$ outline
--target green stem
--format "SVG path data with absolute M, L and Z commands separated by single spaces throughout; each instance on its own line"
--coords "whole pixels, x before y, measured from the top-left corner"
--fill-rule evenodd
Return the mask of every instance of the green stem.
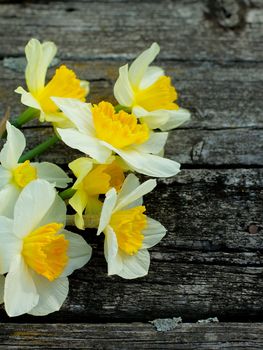
M 100 215 L 92 214 L 85 214 L 87 215 L 83 215 L 84 223 L 85 228 L 98 228 L 100 219 Z M 75 226 L 75 215 L 67 215 L 66 224 L 68 226 Z
M 34 108 L 30 107 L 29 107 L 15 119 L 12 123 L 16 128 L 22 128 L 20 127 L 29 121 L 35 118 L 39 117 L 40 111 Z
M 77 191 L 71 188 L 69 188 L 59 193 L 59 195 L 63 200 L 68 199 L 70 199 L 75 193 Z
M 128 113 L 131 113 L 131 108 L 129 107 L 127 107 L 119 104 L 114 107 L 116 112 L 118 113 L 118 112 L 122 110 Z
M 47 149 L 55 144 L 59 141 L 59 137 L 56 135 L 54 135 L 33 149 L 27 152 L 22 156 L 20 157 L 19 162 L 22 163 L 27 160 L 30 160 L 35 157 L 41 154 L 47 150 Z
M 38 118 L 40 113 L 39 110 L 35 109 L 30 107 L 31 108 L 28 108 L 22 113 L 13 121 L 11 121 L 11 124 L 17 128 L 21 128 L 22 125 L 35 118 Z M 7 133 L 5 129 L 4 133 L 3 131 L 1 136 L 0 134 L 0 138 L 4 139 L 7 137 Z

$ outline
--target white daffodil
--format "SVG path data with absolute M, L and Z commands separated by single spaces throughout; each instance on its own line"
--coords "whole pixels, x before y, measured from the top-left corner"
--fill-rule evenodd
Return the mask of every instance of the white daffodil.
M 44 179 L 55 184 L 58 188 L 63 188 L 67 187 L 67 184 L 72 181 L 66 174 L 65 172 L 56 165 L 48 162 L 36 163 L 32 163 L 28 160 L 22 163 L 18 163 L 20 157 L 25 149 L 26 143 L 23 133 L 7 122 L 6 126 L 7 130 L 7 140 L 0 153 L 0 215 L 12 217 L 15 203 L 22 189 L 35 179 Z
M 46 315 L 59 309 L 68 295 L 68 275 L 88 262 L 91 256 L 91 248 L 82 237 L 64 229 L 66 217 L 66 207 L 62 199 L 58 197 L 52 185 L 43 180 L 37 180 L 32 182 L 22 191 L 15 205 L 13 220 L 3 216 L 0 217 L 0 274 L 6 274 L 4 289 L 4 296 L 5 310 L 9 316 L 17 316 L 26 313 L 34 315 Z
M 104 252 L 108 265 L 108 274 L 113 275 L 115 274 L 127 279 L 131 279 L 144 276 L 148 273 L 150 262 L 150 257 L 147 249 L 155 245 L 164 237 L 166 230 L 160 223 L 148 217 L 144 214 L 145 208 L 142 204 L 142 196 L 151 191 L 156 185 L 156 180 L 149 180 L 140 185 L 138 178 L 131 173 L 126 179 L 118 195 L 115 189 L 113 188 L 107 192 L 103 206 L 98 229 L 98 234 L 105 232 Z
M 105 163 L 110 156 L 115 153 L 119 155 L 128 165 L 131 169 L 143 174 L 155 177 L 165 177 L 172 176 L 178 173 L 180 168 L 180 164 L 174 161 L 163 158 L 157 155 L 162 151 L 166 142 L 168 134 L 163 132 L 156 133 L 149 130 L 145 123 L 140 124 L 135 116 L 122 111 L 116 113 L 112 104 L 105 102 L 101 102 L 97 105 L 92 106 L 73 99 L 53 98 L 55 102 L 68 118 L 75 124 L 77 129 L 70 128 L 66 129 L 57 128 L 57 131 L 64 143 L 73 148 L 77 149 L 93 158 L 100 163 Z
M 131 109 L 132 113 L 138 117 L 142 122 L 146 123 L 152 129 L 160 128 L 162 130 L 169 130 L 179 126 L 190 118 L 190 114 L 188 110 L 181 108 L 174 102 L 177 98 L 177 93 L 175 89 L 171 84 L 171 78 L 165 75 L 164 71 L 160 67 L 150 66 L 153 61 L 160 51 L 160 47 L 157 43 L 153 43 L 150 48 L 141 53 L 129 68 L 127 64 L 119 68 L 119 76 L 114 87 L 114 93 L 115 97 L 120 104 Z
M 36 39 L 31 39 L 26 46 L 25 50 L 27 61 L 27 65 L 25 75 L 27 85 L 29 92 L 25 91 L 22 87 L 17 87 L 16 92 L 22 95 L 20 100 L 24 105 L 35 108 L 40 111 L 40 121 L 48 121 L 53 122 L 61 127 L 67 127 L 71 125 L 62 113 L 60 113 L 58 108 L 50 98 L 52 96 L 75 98 L 85 102 L 85 98 L 89 91 L 89 83 L 86 81 L 81 81 L 76 77 L 75 73 L 64 65 L 60 66 L 51 80 L 45 85 L 46 74 L 49 66 L 57 51 L 56 45 L 52 42 L 45 42 L 42 44 Z
M 108 164 L 98 164 L 92 159 L 86 157 L 82 157 L 75 160 L 69 164 L 69 167 L 77 178 L 77 180 L 71 188 L 77 192 L 69 199 L 69 203 L 76 212 L 76 214 L 74 218 L 76 226 L 80 229 L 85 229 L 84 225 L 83 214 L 100 214 L 102 203 L 99 197 L 101 194 L 105 194 L 110 188 L 114 187 L 117 191 L 120 189 L 125 178 L 123 170 L 113 156 Z

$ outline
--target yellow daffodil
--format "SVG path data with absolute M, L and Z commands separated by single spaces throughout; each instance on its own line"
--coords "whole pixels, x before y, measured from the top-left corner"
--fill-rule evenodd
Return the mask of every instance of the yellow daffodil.
M 68 275 L 88 262 L 91 256 L 91 248 L 82 237 L 64 229 L 66 218 L 66 207 L 62 199 L 58 197 L 52 185 L 43 180 L 37 180 L 30 183 L 21 193 L 16 203 L 14 211 L 14 220 L 0 215 L 0 255 L 1 259 L 0 270 L 1 275 L 7 273 L 4 288 L 4 296 L 5 310 L 9 316 L 17 316 L 26 313 L 34 315 L 46 315 L 52 312 L 59 310 L 68 294 Z
M 61 168 L 54 164 L 48 162 L 36 163 L 37 162 L 32 163 L 28 160 L 23 163 L 19 163 L 19 159 L 25 149 L 26 143 L 23 133 L 7 122 L 6 126 L 7 130 L 7 140 L 0 153 L 0 215 L 12 217 L 15 203 L 21 191 L 32 181 L 36 179 L 44 179 L 55 184 L 58 188 L 63 188 L 67 187 L 67 184 L 72 181 Z
M 121 187 L 125 177 L 123 170 L 114 158 L 107 164 L 97 164 L 93 159 L 81 157 L 75 160 L 69 164 L 69 167 L 77 178 L 77 179 L 72 188 L 77 191 L 75 193 L 69 201 L 69 203 L 76 212 L 75 219 L 75 225 L 80 229 L 85 229 L 84 225 L 83 214 L 95 215 L 99 215 L 102 207 L 102 203 L 98 195 L 105 194 L 110 188 L 114 187 L 118 191 Z
M 188 110 L 179 107 L 175 102 L 177 98 L 177 93 L 171 82 L 171 78 L 165 75 L 164 71 L 159 67 L 150 65 L 158 54 L 160 50 L 158 43 L 153 43 L 150 48 L 141 53 L 128 69 L 127 63 L 119 69 L 119 76 L 114 87 L 114 95 L 117 100 L 122 106 L 130 108 L 133 114 L 137 116 L 140 120 L 148 125 L 152 129 L 160 128 L 162 130 L 169 130 L 179 126 L 190 118 L 190 114 Z
M 51 80 L 46 85 L 45 83 L 47 70 L 57 51 L 56 45 L 52 42 L 45 42 L 42 44 L 36 39 L 31 39 L 26 46 L 25 50 L 27 61 L 27 65 L 25 75 L 27 85 L 29 92 L 25 91 L 22 87 L 17 87 L 16 92 L 22 95 L 20 100 L 24 105 L 32 107 L 40 111 L 40 121 L 50 121 L 61 127 L 67 127 L 71 125 L 65 117 L 59 110 L 55 104 L 50 98 L 51 96 L 75 98 L 84 101 L 89 90 L 89 86 L 88 82 L 77 79 L 75 73 L 64 65 L 60 66 Z
M 108 264 L 108 274 L 113 275 L 115 274 L 127 279 L 131 279 L 144 276 L 148 273 L 150 262 L 150 257 L 147 249 L 155 245 L 164 237 L 166 230 L 160 223 L 150 218 L 145 215 L 145 208 L 142 202 L 142 196 L 151 191 L 156 185 L 156 180 L 149 180 L 140 185 L 138 178 L 131 173 L 125 180 L 118 195 L 114 187 L 106 193 L 106 198 L 103 205 L 98 230 L 98 234 L 105 233 L 104 253 Z
M 114 154 L 119 155 L 122 159 L 131 169 L 143 174 L 155 177 L 162 177 L 173 176 L 179 172 L 180 166 L 177 162 L 158 156 L 163 149 L 167 139 L 168 134 L 164 132 L 152 132 L 145 123 L 139 123 L 137 118 L 133 114 L 129 114 L 123 111 L 115 112 L 114 107 L 108 102 L 101 102 L 97 105 L 88 104 L 72 99 L 56 98 L 52 98 L 57 105 L 72 123 L 77 127 L 64 129 L 58 128 L 57 131 L 64 143 L 73 148 L 77 149 L 101 163 L 106 163 L 108 158 Z

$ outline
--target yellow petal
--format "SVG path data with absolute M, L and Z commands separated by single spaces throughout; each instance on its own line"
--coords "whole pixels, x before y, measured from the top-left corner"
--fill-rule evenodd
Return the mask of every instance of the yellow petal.
M 26 264 L 39 274 L 45 277 L 50 281 L 52 281 L 60 276 L 68 262 L 67 250 L 69 242 L 65 239 L 64 235 L 58 233 L 64 225 L 56 223 L 51 223 L 40 227 L 25 237 L 23 241 L 23 247 L 22 254 L 25 260 Z
M 38 91 L 35 97 L 41 105 L 43 111 L 47 113 L 53 113 L 58 111 L 58 106 L 49 98 L 52 97 L 74 98 L 81 101 L 85 101 L 85 97 L 87 93 L 87 88 L 80 86 L 84 84 L 76 77 L 75 73 L 64 65 L 63 65 L 57 69 L 55 75 L 51 80 L 42 90 Z
M 92 108 L 92 112 L 94 124 L 96 130 L 96 134 L 98 138 L 108 143 L 117 148 L 124 148 L 128 146 L 133 145 L 140 144 L 146 141 L 149 137 L 149 130 L 146 124 L 139 124 L 137 119 L 133 114 L 129 114 L 122 110 L 118 113 L 115 113 L 114 107 L 109 103 L 103 101 L 96 105 Z

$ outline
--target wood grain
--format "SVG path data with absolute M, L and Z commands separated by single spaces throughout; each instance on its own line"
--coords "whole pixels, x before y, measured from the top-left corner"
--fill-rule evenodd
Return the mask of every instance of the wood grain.
M 262 112 L 263 52 L 262 47 L 263 5 L 261 0 L 217 0 L 213 1 L 181 0 L 116 0 L 16 1 L 0 0 L 0 117 L 10 105 L 12 117 L 24 109 L 13 91 L 19 85 L 24 85 L 24 45 L 33 36 L 43 40 L 54 40 L 59 48 L 59 64 L 64 63 L 77 72 L 78 76 L 91 82 L 89 101 L 97 102 L 103 99 L 114 102 L 112 88 L 118 74 L 118 68 L 135 57 L 155 40 L 161 45 L 161 52 L 156 62 L 171 76 L 178 91 L 180 105 L 190 109 L 192 114 L 191 121 L 170 133 L 166 150 L 167 156 L 182 163 L 184 169 L 178 176 L 168 179 L 159 179 L 157 190 L 145 197 L 149 216 L 162 222 L 168 231 L 162 242 L 151 250 L 151 265 L 148 277 L 130 281 L 115 276 L 107 278 L 107 269 L 102 250 L 103 241 L 96 238 L 93 231 L 81 233 L 93 247 L 94 252 L 90 264 L 70 276 L 70 293 L 61 311 L 40 319 L 27 316 L 9 319 L 1 309 L 0 349 L 56 348 L 95 349 L 193 349 L 198 350 L 237 349 L 263 349 L 262 328 L 262 323 L 263 294 L 263 204 L 263 123 Z M 182 316 L 184 322 L 192 322 L 209 317 L 218 317 L 220 324 L 183 323 L 170 332 L 157 332 L 148 320 Z M 38 159 L 58 163 L 66 169 L 66 164 L 80 154 L 60 143 Z M 35 120 L 24 129 L 29 150 L 52 133 L 52 129 L 45 124 L 39 127 Z M 54 66 L 49 72 L 49 78 L 54 73 Z
M 244 128 L 263 128 L 262 112 L 263 108 L 262 90 L 263 78 L 263 63 L 254 63 L 240 62 L 219 64 L 212 62 L 178 62 L 158 60 L 157 63 L 171 76 L 179 94 L 179 104 L 185 108 L 189 108 L 192 114 L 191 121 L 183 126 L 183 128 L 207 129 Z M 71 61 L 61 59 L 60 64 L 64 63 L 75 71 L 80 78 L 89 80 L 91 84 L 91 93 L 88 97 L 88 101 L 98 102 L 104 99 L 116 103 L 113 97 L 113 86 L 118 74 L 118 68 L 130 60 L 119 60 Z M 20 85 L 25 87 L 24 74 L 25 62 L 20 58 L 13 58 L 11 63 L 5 60 L 0 61 L 0 75 L 1 79 L 0 92 L 2 97 L 0 103 L 0 113 L 4 113 L 7 106 L 11 107 L 13 117 L 24 108 L 20 103 L 20 96 L 13 92 Z M 54 68 L 49 70 L 49 78 L 53 74 Z
M 157 332 L 152 325 L 140 323 L 108 323 L 106 324 L 50 324 L 46 325 L 40 324 L 5 324 L 0 330 L 0 349 L 6 350 L 7 349 L 45 349 L 115 349 L 153 349 L 204 350 L 261 350 L 263 346 L 263 325 L 260 323 L 252 324 L 246 323 L 192 324 L 187 323 L 179 325 L 176 329 L 166 332 Z
M 170 132 L 166 148 L 166 156 L 182 164 L 182 166 L 193 167 L 222 167 L 226 168 L 239 167 L 263 167 L 262 147 L 263 141 L 263 132 L 259 129 L 249 129 L 237 128 L 238 129 L 215 130 L 206 130 L 178 129 Z M 69 162 L 82 155 L 79 151 L 71 149 L 60 141 L 45 153 L 35 159 L 45 161 L 50 161 L 66 167 Z M 31 149 L 48 138 L 53 135 L 53 128 L 45 128 L 23 129 L 27 140 L 27 150 Z M 0 145 L 4 143 L 0 140 Z
M 52 6 L 45 2 L 39 2 L 5 3 L 1 5 L 0 14 L 0 35 L 9 39 L 2 41 L 0 49 L 0 56 L 22 54 L 26 41 L 33 35 L 44 40 L 53 40 L 59 45 L 61 56 L 65 58 L 101 58 L 134 57 L 138 50 L 142 50 L 153 41 L 158 41 L 163 48 L 161 59 L 168 59 L 204 61 L 208 60 L 225 61 L 262 61 L 263 53 L 259 41 L 259 34 L 262 29 L 262 2 L 229 1 L 223 3 L 218 0 L 218 8 L 213 5 L 214 1 L 185 1 L 181 0 L 173 1 L 121 1 L 77 1 L 71 2 L 52 1 Z
M 70 292 L 68 298 L 60 311 L 49 316 L 41 318 L 42 322 L 62 322 L 117 321 L 148 321 L 154 318 L 180 316 L 185 320 L 196 321 L 201 318 L 216 316 L 221 320 L 261 320 L 263 303 L 263 283 L 262 279 L 263 267 L 262 253 L 263 249 L 262 223 L 263 219 L 262 203 L 263 193 L 263 169 L 235 170 L 185 170 L 175 178 L 159 180 L 157 190 L 145 197 L 148 215 L 162 222 L 168 230 L 166 237 L 155 247 L 151 250 L 151 264 L 148 276 L 134 280 L 124 280 L 116 276 L 108 277 L 106 264 L 103 255 L 103 238 L 97 239 L 94 231 L 90 230 L 82 234 L 94 248 L 91 262 L 70 277 Z M 25 316 L 17 320 L 30 322 L 33 317 Z M 1 318 L 7 322 L 6 317 L 2 311 Z

